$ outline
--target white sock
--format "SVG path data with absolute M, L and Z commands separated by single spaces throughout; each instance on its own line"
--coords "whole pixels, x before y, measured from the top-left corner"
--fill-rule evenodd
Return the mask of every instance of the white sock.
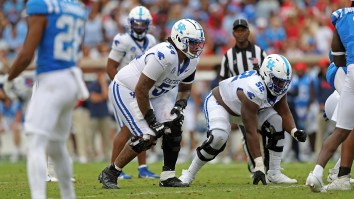
M 189 168 L 188 167 L 188 171 L 193 175 L 193 178 L 197 173 L 207 162 L 205 161 L 200 160 L 198 156 L 199 155 L 196 155 L 193 160 Z
M 66 145 L 64 141 L 50 141 L 48 148 L 48 154 L 53 162 L 54 166 L 55 172 L 57 175 L 58 180 L 60 188 L 61 198 L 71 199 L 75 199 L 75 193 L 73 183 L 71 180 L 73 171 L 72 166 L 72 161 L 70 156 L 67 150 Z
M 29 134 L 27 137 L 28 148 L 27 151 L 27 172 L 31 193 L 31 198 L 42 199 L 46 199 L 46 175 L 47 177 L 46 170 L 46 150 L 48 143 L 48 138 L 45 136 L 37 134 Z
M 323 172 L 324 168 L 322 166 L 318 165 L 316 165 L 313 171 L 314 174 L 322 179 L 323 176 Z
M 145 164 L 141 164 L 143 165 L 139 165 L 138 169 L 139 167 L 139 169 L 142 168 L 147 167 L 147 165 Z

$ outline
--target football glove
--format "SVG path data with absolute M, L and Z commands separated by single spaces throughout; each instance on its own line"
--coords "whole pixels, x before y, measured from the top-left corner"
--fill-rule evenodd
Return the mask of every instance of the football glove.
M 306 135 L 305 131 L 296 129 L 295 127 L 291 132 L 292 137 L 299 142 L 305 142 L 307 137 L 307 133 Z
M 187 104 L 187 100 L 183 99 L 178 100 L 175 104 L 175 105 L 170 112 L 170 114 L 175 114 L 178 116 L 172 121 L 177 125 L 178 125 L 182 126 L 184 121 L 183 109 L 184 110 L 186 108 Z
M 150 128 L 154 131 L 157 138 L 161 137 L 165 132 L 166 128 L 164 124 L 157 121 L 156 118 L 156 117 L 152 109 L 149 109 L 147 113 L 145 114 L 144 118 L 147 122 Z
M 17 99 L 17 95 L 14 91 L 14 85 L 13 81 L 8 81 L 8 75 L 5 75 L 4 79 L 5 77 L 5 79 L 3 87 L 3 89 L 7 97 L 8 97 L 12 100 L 13 100 Z
M 256 170 L 253 174 L 253 183 L 254 185 L 258 185 L 259 181 L 261 181 L 263 185 L 267 185 L 265 174 L 261 171 L 259 169 L 257 172 Z

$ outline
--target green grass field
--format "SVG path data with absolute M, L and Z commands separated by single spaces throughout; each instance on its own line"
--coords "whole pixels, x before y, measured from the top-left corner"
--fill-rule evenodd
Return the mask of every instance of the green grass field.
M 196 179 L 190 187 L 184 188 L 162 188 L 158 186 L 159 179 L 141 179 L 137 178 L 137 163 L 133 162 L 125 168 L 125 172 L 133 175 L 133 179 L 129 180 L 119 180 L 118 182 L 121 189 L 117 190 L 110 190 L 102 189 L 100 184 L 97 179 L 98 173 L 107 165 L 104 163 L 80 164 L 75 164 L 74 169 L 75 179 L 76 177 L 75 187 L 77 198 L 100 198 L 104 199 L 131 198 L 147 198 L 151 199 L 158 198 L 193 198 L 230 198 L 234 199 L 239 198 L 282 198 L 286 199 L 297 198 L 353 198 L 353 191 L 343 192 L 336 191 L 324 193 L 312 193 L 304 184 L 309 171 L 313 168 L 314 164 L 287 163 L 283 163 L 284 173 L 293 178 L 297 179 L 300 183 L 293 185 L 280 185 L 270 184 L 266 186 L 260 185 L 253 185 L 245 163 L 217 164 L 207 164 L 198 174 Z M 26 174 L 26 166 L 24 162 L 15 164 L 0 162 L 0 199 L 26 198 L 30 198 Z M 58 184 L 52 182 L 47 185 L 47 192 L 48 198 L 60 198 Z M 148 166 L 151 170 L 157 173 L 161 170 L 162 163 L 156 163 Z M 176 169 L 177 171 L 177 176 L 180 176 L 181 170 L 187 168 L 190 164 L 178 164 Z M 333 164 L 330 164 L 325 171 L 326 173 Z

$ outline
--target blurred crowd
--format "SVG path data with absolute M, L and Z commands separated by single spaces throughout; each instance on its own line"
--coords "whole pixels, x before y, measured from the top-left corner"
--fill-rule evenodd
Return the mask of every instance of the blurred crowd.
M 326 58 L 330 49 L 333 26 L 330 20 L 330 14 L 335 10 L 345 5 L 348 0 L 202 0 L 198 1 L 182 0 L 83 0 L 87 8 L 88 19 L 85 25 L 85 34 L 82 57 L 96 59 L 107 58 L 113 38 L 118 33 L 126 32 L 128 22 L 127 17 L 130 10 L 137 5 L 144 5 L 150 10 L 153 20 L 150 32 L 157 38 L 158 42 L 166 39 L 170 32 L 172 25 L 181 18 L 191 18 L 196 20 L 203 26 L 206 36 L 206 44 L 201 58 L 214 55 L 221 56 L 236 43 L 232 34 L 232 23 L 237 18 L 246 18 L 250 24 L 251 36 L 250 40 L 258 45 L 268 53 L 279 53 L 291 58 L 300 57 L 307 55 L 322 55 Z M 325 72 L 329 63 L 329 59 L 323 58 L 315 65 L 307 65 L 301 62 L 292 64 L 295 74 L 289 98 L 289 103 L 297 117 L 296 121 L 299 128 L 307 130 L 310 139 L 302 146 L 288 138 L 288 148 L 284 154 L 285 159 L 289 161 L 311 161 L 319 151 L 323 138 L 332 130 L 333 125 L 323 122 L 322 115 L 325 100 L 333 90 L 325 80 Z M 110 155 L 109 143 L 116 130 L 115 123 L 109 108 L 108 96 L 98 97 L 102 90 L 102 85 L 109 85 L 103 81 L 101 72 L 86 75 L 91 95 L 90 99 L 86 102 L 79 104 L 74 117 L 73 133 L 79 135 L 72 146 L 78 161 L 83 162 L 108 160 Z M 27 30 L 25 18 L 25 0 L 5 0 L 0 2 L 0 72 L 5 73 L 23 43 Z M 201 110 L 203 97 L 209 92 L 213 81 L 207 80 L 196 83 L 200 86 L 194 86 L 194 97 L 190 102 L 191 120 L 196 121 L 186 129 L 191 132 L 196 131 L 202 132 L 194 138 L 187 136 L 186 146 L 181 153 L 181 157 L 186 156 L 195 148 L 198 136 L 205 136 L 205 125 Z M 2 124 L 6 117 L 12 118 L 6 130 L 3 123 L 0 127 L 0 141 L 2 132 L 9 131 L 13 132 L 15 149 L 13 161 L 17 160 L 21 155 L 20 125 L 23 120 L 25 106 L 21 105 L 21 100 L 17 102 L 11 102 L 1 91 L 0 116 Z M 242 149 L 230 147 L 230 151 L 226 152 L 228 158 L 243 160 Z M 98 131 L 102 137 L 101 141 L 94 141 Z M 95 128 L 90 124 L 95 120 Z M 2 153 L 0 144 L 0 161 Z M 24 81 L 29 86 L 30 82 Z M 106 125 L 100 126 L 101 122 Z

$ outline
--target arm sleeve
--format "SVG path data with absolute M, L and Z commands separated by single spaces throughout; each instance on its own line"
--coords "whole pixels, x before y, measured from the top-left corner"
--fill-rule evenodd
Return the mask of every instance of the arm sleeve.
M 190 84 L 194 82 L 194 80 L 196 71 L 196 69 L 193 73 L 183 80 L 182 79 L 182 83 L 186 84 Z
M 146 63 L 144 68 L 142 72 L 145 75 L 151 79 L 155 81 L 164 73 L 165 67 L 159 62 L 154 54 L 149 54 L 151 55 L 147 55 L 145 59 L 146 59 L 145 62 Z

